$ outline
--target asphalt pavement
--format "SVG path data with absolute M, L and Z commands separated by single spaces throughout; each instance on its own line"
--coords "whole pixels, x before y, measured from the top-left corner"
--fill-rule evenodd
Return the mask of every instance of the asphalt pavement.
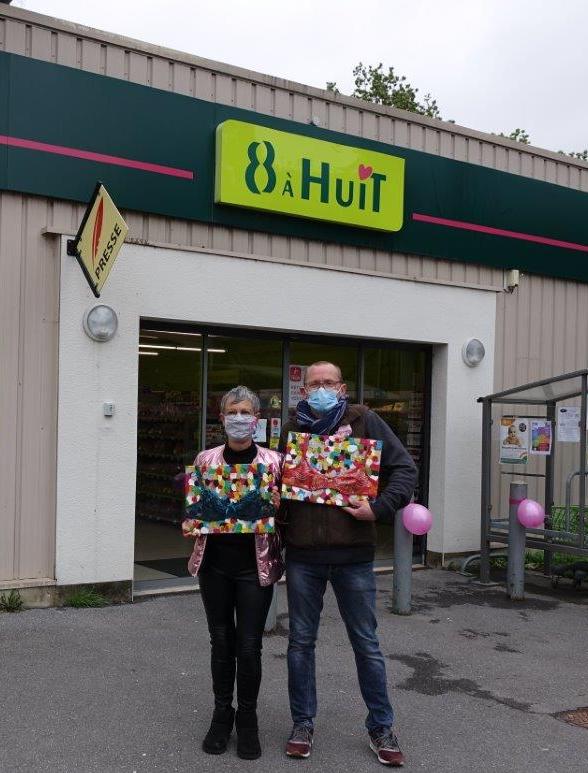
M 368 746 L 364 726 L 365 710 L 358 689 L 353 655 L 331 589 L 327 592 L 317 651 L 319 707 L 312 758 L 303 761 L 285 758 L 283 749 L 290 727 L 286 687 L 287 612 L 284 585 L 279 587 L 278 630 L 264 639 L 264 675 L 260 700 L 260 733 L 264 752 L 260 761 L 246 762 L 236 758 L 234 738 L 226 754 L 210 758 L 199 747 L 209 722 L 211 710 L 208 636 L 199 593 L 147 599 L 134 604 L 94 609 L 39 609 L 0 615 L 0 772 L 5 773 L 95 773 L 189 773 L 212 771 L 281 771 L 362 772 L 382 769 Z M 413 615 L 402 618 L 391 613 L 391 575 L 378 576 L 379 636 L 388 667 L 388 683 L 397 715 L 396 728 L 409 771 L 496 771 L 546 773 L 588 773 L 588 730 L 560 720 L 558 713 L 588 706 L 588 657 L 587 634 L 588 590 L 531 588 L 524 602 L 509 602 L 501 585 L 484 587 L 471 578 L 439 569 L 414 572 Z

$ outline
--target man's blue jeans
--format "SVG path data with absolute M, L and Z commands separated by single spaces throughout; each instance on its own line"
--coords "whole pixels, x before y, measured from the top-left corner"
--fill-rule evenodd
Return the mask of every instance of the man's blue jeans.
M 344 623 L 355 655 L 360 691 L 368 709 L 365 725 L 369 732 L 377 728 L 390 728 L 393 723 L 393 712 L 387 692 L 385 663 L 376 634 L 375 597 L 376 588 L 372 562 L 349 564 L 315 564 L 287 560 L 286 573 L 289 611 L 288 682 L 290 706 L 293 722 L 311 727 L 317 710 L 315 667 L 315 646 L 327 580 L 331 582 Z

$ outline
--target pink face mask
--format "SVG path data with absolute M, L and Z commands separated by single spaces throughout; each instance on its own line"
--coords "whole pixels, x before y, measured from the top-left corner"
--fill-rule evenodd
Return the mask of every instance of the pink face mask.
M 253 437 L 258 421 L 257 417 L 247 414 L 236 413 L 238 414 L 229 414 L 224 417 L 224 426 L 227 436 L 231 439 L 239 441 L 249 439 Z

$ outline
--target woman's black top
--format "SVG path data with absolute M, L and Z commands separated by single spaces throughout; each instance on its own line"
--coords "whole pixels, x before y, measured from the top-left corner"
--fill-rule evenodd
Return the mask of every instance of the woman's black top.
M 239 572 L 251 570 L 256 571 L 255 534 L 218 534 L 216 535 L 208 535 L 202 569 L 213 568 L 233 574 Z M 223 458 L 226 464 L 231 465 L 252 463 L 257 454 L 257 447 L 254 442 L 246 449 L 237 451 L 226 445 L 223 450 Z

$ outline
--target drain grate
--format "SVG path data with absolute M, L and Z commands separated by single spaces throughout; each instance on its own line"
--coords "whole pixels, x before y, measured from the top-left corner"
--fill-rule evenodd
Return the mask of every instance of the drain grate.
M 588 729 L 588 707 L 584 707 L 573 710 L 556 713 L 555 717 L 570 724 Z

